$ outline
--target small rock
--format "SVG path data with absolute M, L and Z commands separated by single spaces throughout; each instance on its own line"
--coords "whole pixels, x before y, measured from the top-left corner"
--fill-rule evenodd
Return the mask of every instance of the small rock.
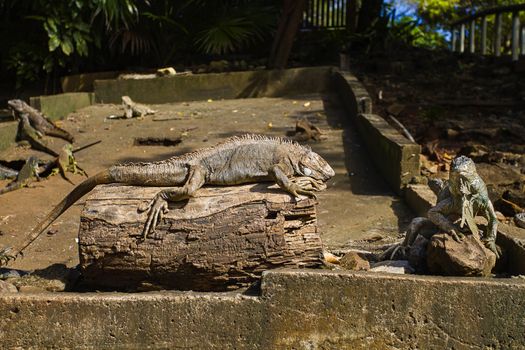
M 376 263 L 372 264 L 370 271 L 377 272 L 382 272 L 398 274 L 411 274 L 415 272 L 414 268 L 411 266 L 407 260 L 386 260 Z
M 427 268 L 426 263 L 427 253 L 426 251 L 429 240 L 421 235 L 418 235 L 409 250 L 408 255 L 408 260 L 411 266 L 413 266 L 416 271 L 420 272 L 424 272 Z
M 387 112 L 395 117 L 399 116 L 403 111 L 405 108 L 405 106 L 401 104 L 394 103 L 387 108 Z
M 340 258 L 333 254 L 327 251 L 323 251 L 323 257 L 325 262 L 332 264 L 339 264 L 340 262 Z
M 348 270 L 361 271 L 366 271 L 370 269 L 370 265 L 369 261 L 360 256 L 357 252 L 349 252 L 340 259 L 339 263 L 341 267 Z
M 368 242 L 374 242 L 382 240 L 386 237 L 381 233 L 373 229 L 371 230 L 365 234 L 362 240 Z
M 525 212 L 521 212 L 523 213 L 519 213 L 514 216 L 514 220 L 517 226 L 525 229 Z
M 228 69 L 229 65 L 229 62 L 225 60 L 220 60 L 216 61 L 211 61 L 209 65 L 209 70 L 213 72 L 223 72 Z
M 37 286 L 29 285 L 23 285 L 19 287 L 19 292 L 22 293 L 45 293 L 47 290 L 43 288 Z
M 496 257 L 494 253 L 486 248 L 477 236 L 470 234 L 465 236 L 461 242 L 456 242 L 449 234 L 443 233 L 433 235 L 427 247 L 427 265 L 430 272 L 436 274 L 454 276 L 489 276 L 496 263 Z
M 18 278 L 26 275 L 30 273 L 29 271 L 20 270 L 7 268 L 0 268 L 0 279 L 14 278 Z
M 495 212 L 496 216 L 496 219 L 497 217 L 498 221 L 505 221 L 506 219 L 506 218 L 501 212 L 497 211 Z
M 15 285 L 12 284 L 8 282 L 0 280 L 0 293 L 17 293 L 18 291 L 18 290 Z

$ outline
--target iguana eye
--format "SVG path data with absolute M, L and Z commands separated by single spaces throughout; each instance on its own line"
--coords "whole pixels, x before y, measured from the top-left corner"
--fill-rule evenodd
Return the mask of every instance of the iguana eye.
M 303 170 L 303 174 L 307 176 L 310 176 L 312 174 L 312 170 L 306 167 L 304 167 Z

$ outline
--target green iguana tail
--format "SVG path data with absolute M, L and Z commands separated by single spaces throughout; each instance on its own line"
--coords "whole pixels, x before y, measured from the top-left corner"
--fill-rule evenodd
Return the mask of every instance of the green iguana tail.
M 113 182 L 108 170 L 105 170 L 85 180 L 76 187 L 57 205 L 54 208 L 31 232 L 19 249 L 15 250 L 12 255 L 16 257 L 22 253 L 25 249 L 43 233 L 45 229 L 55 221 L 58 217 L 83 196 L 89 192 L 96 186 L 100 184 L 105 184 Z

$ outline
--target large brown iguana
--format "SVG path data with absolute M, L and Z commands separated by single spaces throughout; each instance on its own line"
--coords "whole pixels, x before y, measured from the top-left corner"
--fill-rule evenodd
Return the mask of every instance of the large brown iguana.
M 257 135 L 246 135 L 239 137 L 232 137 L 214 146 L 158 162 L 115 165 L 82 182 L 55 207 L 34 229 L 18 250 L 13 250 L 12 255 L 16 257 L 44 231 L 50 224 L 79 199 L 99 184 L 120 183 L 143 186 L 164 186 L 171 187 L 160 191 L 147 205 L 140 207 L 139 211 L 149 211 L 143 232 L 143 237 L 154 231 L 157 223 L 168 212 L 168 201 L 178 201 L 191 197 L 202 185 L 233 185 L 252 182 L 275 181 L 280 187 L 294 196 L 303 195 L 315 197 L 313 190 L 323 189 L 324 182 L 334 176 L 334 171 L 324 159 L 309 148 L 288 140 Z M 300 177 L 300 181 L 293 181 L 292 177 Z
M 23 114 L 31 126 L 41 135 L 38 136 L 47 135 L 61 138 L 71 143 L 75 142 L 73 136 L 66 131 L 58 127 L 52 122 L 42 113 L 21 100 L 18 99 L 8 100 L 8 106 L 12 111 L 16 118 L 20 118 Z

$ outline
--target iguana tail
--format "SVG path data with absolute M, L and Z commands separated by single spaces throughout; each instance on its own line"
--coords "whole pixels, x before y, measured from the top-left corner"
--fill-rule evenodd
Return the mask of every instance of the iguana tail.
M 45 229 L 55 221 L 58 217 L 83 196 L 91 191 L 96 186 L 100 184 L 105 184 L 113 182 L 108 170 L 105 170 L 85 180 L 76 187 L 57 205 L 54 208 L 31 232 L 30 234 L 19 248 L 13 252 L 13 256 L 18 256 L 34 241 L 43 233 Z

